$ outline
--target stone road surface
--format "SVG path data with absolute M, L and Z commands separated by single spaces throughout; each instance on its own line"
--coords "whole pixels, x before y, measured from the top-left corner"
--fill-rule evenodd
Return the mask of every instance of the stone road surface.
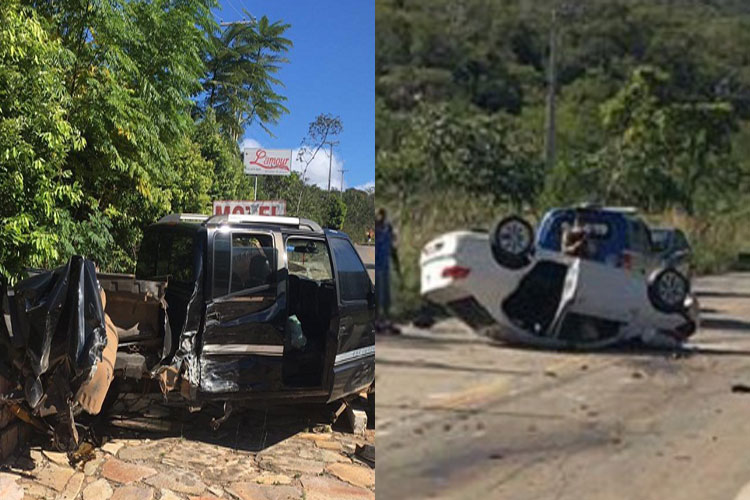
M 191 414 L 181 407 L 163 405 L 158 398 L 125 395 L 116 405 L 113 420 L 101 422 L 95 428 L 112 437 L 85 460 L 71 467 L 65 454 L 52 451 L 45 439 L 38 439 L 7 460 L 0 472 L 0 498 L 14 500 L 28 499 L 141 500 L 212 499 L 265 500 L 374 499 L 375 470 L 354 455 L 357 444 L 374 444 L 374 429 L 358 436 L 325 424 L 319 408 L 293 407 L 272 411 L 255 410 L 233 415 L 216 433 L 210 430 L 206 412 Z
M 378 397 L 378 495 L 388 499 L 412 499 L 427 498 L 540 500 L 551 499 L 717 500 L 750 499 L 750 359 L 750 274 L 730 274 L 697 280 L 703 323 L 693 340 L 700 348 L 690 355 L 676 356 L 672 353 L 631 348 L 592 353 L 547 351 L 501 345 L 491 345 L 453 320 L 442 321 L 429 330 L 406 328 L 403 336 L 378 338 L 376 357 Z

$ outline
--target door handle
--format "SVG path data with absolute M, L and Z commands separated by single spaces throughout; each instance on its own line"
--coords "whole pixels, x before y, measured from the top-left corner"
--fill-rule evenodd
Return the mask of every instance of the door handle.
M 217 321 L 217 322 L 221 321 L 221 317 L 219 313 L 217 312 L 213 312 L 206 315 L 206 319 L 209 321 Z

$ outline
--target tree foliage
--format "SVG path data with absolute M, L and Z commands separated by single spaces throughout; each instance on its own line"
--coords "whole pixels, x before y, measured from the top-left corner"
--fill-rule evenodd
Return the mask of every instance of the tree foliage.
M 240 138 L 246 126 L 256 123 L 270 133 L 269 125 L 277 123 L 280 117 L 289 111 L 284 105 L 286 98 L 274 89 L 283 84 L 276 76 L 282 65 L 288 62 L 285 55 L 292 46 L 292 41 L 283 36 L 290 25 L 279 21 L 272 23 L 264 16 L 257 21 L 254 17 L 249 21 L 232 24 L 223 30 L 213 30 L 208 37 L 210 42 L 206 55 L 207 74 L 204 80 L 205 97 L 202 107 L 215 111 L 217 120 L 223 130 L 235 141 Z
M 268 130 L 286 111 L 276 75 L 292 42 L 283 37 L 289 24 L 262 19 L 220 30 L 211 12 L 216 0 L 60 0 L 53 2 L 33 0 L 0 1 L 0 199 L 0 280 L 13 281 L 23 276 L 25 267 L 54 267 L 76 252 L 95 260 L 103 270 L 132 272 L 143 228 L 169 212 L 210 212 L 212 199 L 253 199 L 253 183 L 243 172 L 237 140 L 245 126 L 253 122 Z M 303 185 L 298 175 L 283 179 L 262 179 L 259 199 L 265 196 L 295 201 Z M 326 193 L 314 189 L 306 204 L 291 212 L 323 222 L 330 216 Z
M 379 0 L 376 4 L 377 41 L 376 74 L 377 183 L 385 204 L 403 203 L 430 191 L 491 194 L 496 203 L 537 210 L 550 204 L 595 199 L 601 202 L 635 204 L 651 211 L 677 208 L 693 214 L 710 210 L 717 199 L 736 203 L 750 168 L 750 160 L 738 152 L 748 137 L 750 64 L 741 48 L 750 36 L 750 11 L 735 2 L 720 0 L 715 2 L 622 0 L 588 0 L 584 2 L 453 0 Z M 557 40 L 557 164 L 549 172 L 542 168 L 545 103 L 551 32 Z

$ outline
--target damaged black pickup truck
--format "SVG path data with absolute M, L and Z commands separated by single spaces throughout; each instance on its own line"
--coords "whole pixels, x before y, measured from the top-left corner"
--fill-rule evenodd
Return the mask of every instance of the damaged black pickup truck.
M 9 405 L 18 416 L 51 433 L 60 449 L 73 450 L 79 443 L 74 416 L 83 411 L 99 414 L 114 377 L 133 382 L 151 379 L 170 398 L 182 398 L 192 409 L 210 401 L 225 402 L 249 400 L 264 404 L 291 402 L 324 403 L 339 400 L 372 387 L 374 380 L 374 287 L 350 239 L 343 233 L 324 229 L 310 220 L 285 217 L 180 214 L 167 216 L 146 229 L 139 251 L 135 275 L 97 274 L 93 263 L 78 256 L 54 271 L 36 273 L 4 292 L 0 325 L 0 374 L 18 384 L 14 393 L 0 396 L 0 402 Z

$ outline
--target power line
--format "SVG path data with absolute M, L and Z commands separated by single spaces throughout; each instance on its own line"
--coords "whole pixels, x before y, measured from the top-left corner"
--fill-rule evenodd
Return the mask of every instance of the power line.
M 245 17 L 243 13 L 238 10 L 233 4 L 231 0 L 225 0 L 228 5 L 240 16 L 240 19 L 243 19 Z M 223 25 L 225 25 L 225 23 L 220 23 Z

